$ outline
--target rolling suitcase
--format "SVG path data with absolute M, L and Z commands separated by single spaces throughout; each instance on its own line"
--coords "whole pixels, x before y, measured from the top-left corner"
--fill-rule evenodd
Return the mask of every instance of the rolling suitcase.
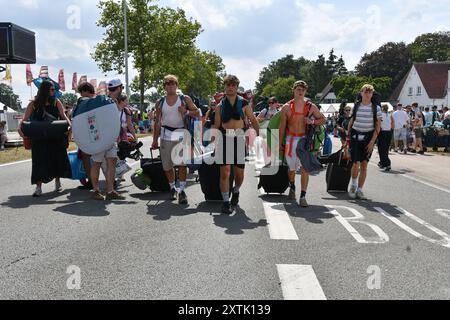
M 266 193 L 277 193 L 282 194 L 289 188 L 288 166 L 283 164 L 279 166 L 276 174 L 263 175 L 264 171 L 261 173 L 258 188 L 259 189 L 263 188 Z M 266 169 L 270 169 L 271 165 L 270 164 L 263 168 Z M 277 168 L 272 168 L 275 169 Z
M 223 199 L 222 194 L 220 190 L 220 165 L 216 164 L 209 165 L 207 164 L 202 164 L 198 170 L 201 189 L 205 197 L 205 201 L 222 201 Z M 230 191 L 232 190 L 234 182 L 234 173 L 233 166 L 231 166 L 230 183 Z
M 342 159 L 342 155 L 344 154 L 344 150 L 341 150 L 339 160 L 336 162 L 331 162 L 328 166 L 326 174 L 327 192 L 348 192 L 348 187 L 350 182 L 351 176 L 352 164 L 350 160 L 346 160 Z
M 162 162 L 160 156 L 156 158 L 153 157 L 153 152 L 151 149 L 151 159 L 145 158 L 141 159 L 141 167 L 143 171 L 150 180 L 151 178 L 150 189 L 154 192 L 162 192 L 166 193 L 170 192 L 170 186 L 162 166 Z

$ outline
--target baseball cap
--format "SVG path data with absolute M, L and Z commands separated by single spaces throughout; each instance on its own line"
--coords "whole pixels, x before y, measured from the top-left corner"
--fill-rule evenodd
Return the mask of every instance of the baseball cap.
M 108 84 L 108 89 L 115 89 L 115 88 L 123 86 L 123 85 L 120 79 L 115 79 L 111 80 Z

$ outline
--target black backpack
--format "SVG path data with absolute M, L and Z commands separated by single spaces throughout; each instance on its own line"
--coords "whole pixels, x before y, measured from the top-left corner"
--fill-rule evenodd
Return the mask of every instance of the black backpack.
M 375 91 L 373 94 L 372 101 L 371 99 L 372 104 L 372 108 L 373 118 L 374 128 L 376 128 L 377 118 L 377 110 L 378 106 L 381 106 L 381 102 L 382 98 L 381 94 Z M 353 111 L 352 118 L 354 122 L 356 120 L 356 116 L 362 101 L 362 96 L 360 92 L 356 98 L 356 102 Z

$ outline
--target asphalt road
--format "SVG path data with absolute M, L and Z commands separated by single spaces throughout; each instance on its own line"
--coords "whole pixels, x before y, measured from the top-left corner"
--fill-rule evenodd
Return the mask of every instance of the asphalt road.
M 199 185 L 192 176 L 187 191 L 190 205 L 183 207 L 166 200 L 167 195 L 144 192 L 134 187 L 128 179 L 120 189 L 128 199 L 124 202 L 107 203 L 90 200 L 88 192 L 77 190 L 77 181 L 63 180 L 63 194 L 52 193 L 53 183 L 44 187 L 44 197 L 37 199 L 31 198 L 33 188 L 30 184 L 31 162 L 0 167 L 0 299 L 205 299 L 248 300 L 319 299 L 450 299 L 450 191 L 443 184 L 435 185 L 394 166 L 393 173 L 387 174 L 370 165 L 365 192 L 370 201 L 351 201 L 346 194 L 327 194 L 324 173 L 311 178 L 307 197 L 311 207 L 303 209 L 288 201 L 287 196 L 263 195 L 256 189 L 257 182 L 254 165 L 248 165 L 239 208 L 234 216 L 220 216 L 220 203 L 206 203 Z M 148 137 L 144 142 L 148 148 L 150 141 Z

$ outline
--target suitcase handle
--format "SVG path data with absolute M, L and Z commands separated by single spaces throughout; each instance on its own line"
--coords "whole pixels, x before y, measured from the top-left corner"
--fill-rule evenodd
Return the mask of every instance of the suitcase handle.
M 151 159 L 154 160 L 153 151 L 155 150 L 159 150 L 160 152 L 161 148 L 154 149 L 150 148 Z

